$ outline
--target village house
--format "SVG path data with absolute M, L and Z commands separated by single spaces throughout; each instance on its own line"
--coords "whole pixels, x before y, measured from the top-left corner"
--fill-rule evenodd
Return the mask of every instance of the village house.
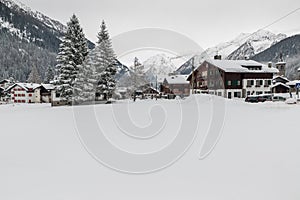
M 292 80 L 294 81 L 287 82 L 286 85 L 288 85 L 290 88 L 290 92 L 296 92 L 300 92 L 298 91 L 297 90 L 297 87 L 295 86 L 300 85 L 300 80 Z M 298 89 L 299 90 L 299 87 Z
M 144 97 L 145 96 L 147 98 L 154 98 L 158 96 L 160 92 L 155 88 L 153 87 L 149 87 L 143 90 Z
M 287 84 L 291 81 L 282 75 L 277 75 L 276 77 L 275 75 L 272 81 L 273 84 L 271 88 L 272 93 L 289 93 L 290 91 L 290 86 Z
M 258 62 L 251 60 L 221 60 L 221 56 L 216 56 L 214 60 L 208 60 L 203 62 L 194 72 L 189 75 L 188 79 L 193 89 L 197 93 L 207 93 L 215 95 L 222 96 L 226 98 L 244 98 L 247 96 L 252 95 L 267 94 L 271 93 L 271 89 L 273 76 L 279 72 L 276 68 L 266 66 Z
M 5 89 L 7 88 L 12 84 L 10 80 L 6 79 L 5 79 L 1 81 L 0 82 L 0 88 Z
M 173 95 L 183 97 L 189 96 L 190 94 L 190 84 L 188 80 L 187 82 L 187 75 L 170 75 L 165 78 L 162 85 L 161 86 L 161 92 L 165 95 Z
M 6 91 L 9 93 L 10 93 L 10 101 L 14 103 L 43 103 L 43 95 L 50 95 L 49 91 L 41 85 L 40 84 L 32 83 L 15 83 L 15 84 L 9 87 Z

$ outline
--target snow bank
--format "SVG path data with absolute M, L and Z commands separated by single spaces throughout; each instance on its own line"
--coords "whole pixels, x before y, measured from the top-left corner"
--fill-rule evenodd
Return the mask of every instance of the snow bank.
M 211 118 L 213 97 L 208 96 L 201 96 L 196 98 L 199 104 L 200 114 L 199 135 L 192 147 L 180 160 L 170 167 L 157 173 L 142 175 L 133 175 L 123 174 L 104 167 L 90 156 L 82 145 L 76 133 L 72 109 L 68 107 L 52 108 L 48 105 L 0 105 L 0 120 L 1 124 L 0 139 L 0 199 L 13 200 L 51 200 L 68 199 L 72 200 L 93 199 L 115 200 L 120 199 L 143 200 L 164 199 L 180 200 L 184 199 L 229 200 L 237 199 L 246 200 L 299 200 L 300 196 L 299 186 L 300 172 L 299 117 L 300 109 L 299 105 L 292 106 L 281 103 L 248 104 L 232 100 L 226 100 L 226 115 L 222 138 L 210 156 L 203 160 L 198 160 L 200 148 Z M 139 150 L 146 151 L 161 147 L 168 141 L 172 141 L 174 132 L 178 127 L 180 113 L 177 109 L 181 102 L 175 101 L 154 101 L 122 102 L 116 105 L 97 105 L 94 111 L 100 121 L 105 119 L 107 125 L 106 129 L 117 130 L 111 118 L 111 106 L 119 108 L 128 104 L 131 116 L 134 120 L 142 126 L 152 122 L 149 116 L 149 108 L 156 105 L 162 106 L 169 112 L 165 132 L 158 138 L 154 138 L 156 145 L 144 141 L 140 144 L 136 141 L 113 132 L 108 137 L 115 143 L 119 143 L 131 151 Z M 189 104 L 189 98 L 183 104 Z

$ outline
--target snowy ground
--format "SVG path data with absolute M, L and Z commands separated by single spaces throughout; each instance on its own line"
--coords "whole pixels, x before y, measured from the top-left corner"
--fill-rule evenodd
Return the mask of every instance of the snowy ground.
M 240 101 L 226 100 L 226 116 L 221 139 L 212 153 L 205 160 L 199 160 L 199 154 L 204 135 L 208 128 L 212 113 L 212 98 L 205 96 L 198 96 L 200 115 L 199 134 L 193 145 L 183 157 L 173 165 L 159 172 L 142 175 L 133 175 L 117 172 L 102 165 L 91 156 L 83 146 L 77 134 L 72 108 L 68 107 L 60 107 L 52 108 L 48 105 L 0 105 L 0 199 L 13 200 L 90 200 L 98 199 L 113 200 L 119 199 L 142 200 L 165 199 L 180 200 L 184 199 L 226 200 L 300 200 L 300 194 L 300 144 L 300 132 L 299 121 L 300 105 L 287 105 L 283 103 L 271 103 L 247 104 Z M 111 116 L 112 112 L 111 105 L 97 105 L 95 109 L 95 117 L 106 124 L 103 128 L 104 132 L 113 132 L 108 136 L 112 142 L 129 151 L 137 151 L 148 152 L 164 146 L 166 142 L 171 141 L 180 123 L 180 104 L 176 101 L 159 100 L 130 102 L 128 106 L 131 119 L 141 126 L 147 126 L 151 121 L 148 114 L 149 108 L 157 104 L 165 108 L 167 118 L 162 134 L 151 141 L 136 141 L 116 133 L 115 123 Z M 126 101 L 113 106 L 116 111 L 122 110 L 122 106 L 127 106 Z M 182 109 L 190 109 L 188 100 L 184 100 Z M 153 118 L 160 118 L 161 112 L 153 112 Z

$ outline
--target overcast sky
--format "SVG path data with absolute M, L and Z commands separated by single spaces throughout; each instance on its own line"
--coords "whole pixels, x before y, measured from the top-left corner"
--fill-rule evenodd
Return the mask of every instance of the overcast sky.
M 269 24 L 300 6 L 300 0 L 286 0 L 282 1 L 266 0 L 249 0 L 247 1 L 237 0 L 216 1 L 210 0 L 141 0 L 61 0 L 19 0 L 30 7 L 64 23 L 68 21 L 70 16 L 75 13 L 79 18 L 86 35 L 90 40 L 95 41 L 99 26 L 102 19 L 106 21 L 111 36 L 115 36 L 124 32 L 145 27 L 152 27 L 168 29 L 178 32 L 187 36 L 196 41 L 201 47 L 205 48 L 213 46 L 221 42 L 227 41 L 234 38 L 239 34 L 243 32 L 253 32 Z M 299 11 L 279 22 L 267 29 L 277 33 L 282 32 L 290 35 L 296 33 L 300 33 L 300 11 Z

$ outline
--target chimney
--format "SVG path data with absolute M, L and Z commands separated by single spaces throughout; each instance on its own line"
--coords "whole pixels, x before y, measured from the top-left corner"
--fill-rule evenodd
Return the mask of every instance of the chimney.
M 221 60 L 222 58 L 222 56 L 220 55 L 215 55 L 214 58 L 216 60 Z
M 272 68 L 272 62 L 269 62 L 268 65 L 269 68 Z

